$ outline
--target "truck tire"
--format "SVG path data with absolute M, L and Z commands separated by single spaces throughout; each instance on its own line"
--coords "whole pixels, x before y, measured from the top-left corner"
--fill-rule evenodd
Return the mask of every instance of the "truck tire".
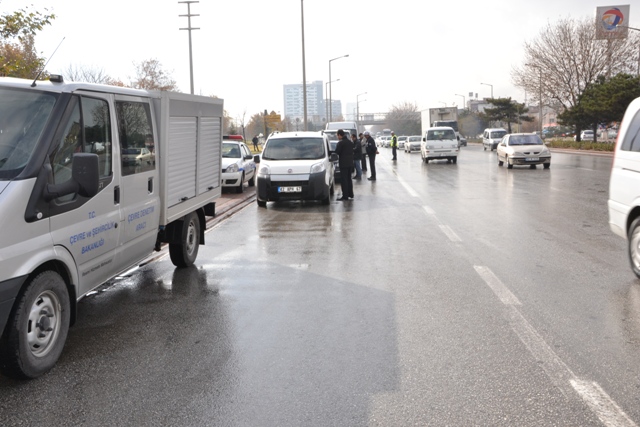
M 184 217 L 182 228 L 181 243 L 169 243 L 169 249 L 170 257 L 173 264 L 177 267 L 188 267 L 192 265 L 197 257 L 200 241 L 200 222 L 198 216 L 194 211 Z
M 70 320 L 70 302 L 66 284 L 60 275 L 54 271 L 44 271 L 31 280 L 22 294 L 16 301 L 16 306 L 9 320 L 0 350 L 0 366 L 5 375 L 15 378 L 35 378 L 42 375 L 54 367 L 63 349 L 67 337 Z

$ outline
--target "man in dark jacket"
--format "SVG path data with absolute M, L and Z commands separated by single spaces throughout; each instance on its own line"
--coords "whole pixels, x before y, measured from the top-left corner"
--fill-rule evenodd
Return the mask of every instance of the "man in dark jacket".
M 371 137 L 370 132 L 366 131 L 365 133 L 366 143 L 366 148 L 367 154 L 369 158 L 370 168 L 370 176 L 367 180 L 376 181 L 376 176 L 375 159 L 377 152 L 377 148 L 375 142 L 375 140 Z
M 361 149 L 362 155 L 362 163 L 361 161 L 362 167 L 362 171 L 366 172 L 367 171 L 366 150 L 366 138 L 365 138 L 363 133 L 359 133 L 359 140 L 358 145 Z
M 354 197 L 353 190 L 353 184 L 351 176 L 352 175 L 354 159 L 354 150 L 352 141 L 345 136 L 344 130 L 340 129 L 336 132 L 339 140 L 335 149 L 335 153 L 338 154 L 339 158 L 340 176 L 342 192 L 342 197 L 337 200 L 347 200 Z
M 360 142 L 354 133 L 351 137 L 352 142 L 354 146 L 354 164 L 356 175 L 353 179 L 360 180 L 362 176 L 362 169 L 361 165 L 362 155 L 362 150 Z

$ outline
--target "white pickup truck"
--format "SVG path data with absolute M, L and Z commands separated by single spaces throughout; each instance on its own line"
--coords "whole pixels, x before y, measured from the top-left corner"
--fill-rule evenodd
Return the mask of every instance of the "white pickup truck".
M 204 243 L 205 217 L 215 215 L 215 201 L 221 194 L 221 159 L 223 100 L 169 92 L 156 92 L 84 83 L 64 83 L 61 76 L 51 76 L 50 81 L 31 81 L 0 77 L 0 367 L 5 375 L 34 379 L 54 366 L 63 349 L 69 326 L 75 322 L 76 301 L 103 283 L 140 262 L 164 243 L 168 243 L 171 260 L 176 266 L 185 267 L 195 262 L 199 245 Z M 130 152 L 143 153 L 145 157 L 131 159 Z

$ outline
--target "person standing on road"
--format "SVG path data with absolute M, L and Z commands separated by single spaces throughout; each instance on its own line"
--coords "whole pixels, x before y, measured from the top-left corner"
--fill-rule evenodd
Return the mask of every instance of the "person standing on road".
M 376 181 L 376 177 L 375 158 L 377 153 L 377 149 L 375 141 L 371 136 L 369 130 L 364 133 L 366 140 L 366 148 L 367 154 L 369 158 L 370 168 L 370 176 L 367 180 Z
M 356 135 L 354 133 L 351 137 L 353 145 L 354 159 L 354 163 L 356 174 L 353 179 L 360 180 L 362 176 L 362 169 L 361 165 L 362 159 L 362 149 L 359 141 Z
M 358 145 L 361 149 L 362 155 L 361 163 L 361 167 L 362 171 L 366 172 L 367 171 L 366 152 L 366 140 L 362 132 L 361 134 L 360 132 L 359 137 Z
M 393 154 L 392 160 L 397 160 L 397 148 L 398 146 L 397 137 L 393 131 L 392 130 L 391 135 L 390 145 L 392 149 L 392 156 Z
M 339 200 L 345 201 L 350 199 L 348 198 L 354 198 L 353 189 L 353 184 L 351 176 L 354 162 L 354 149 L 352 141 L 346 137 L 343 129 L 338 129 L 337 134 L 339 140 L 335 149 L 335 153 L 337 153 L 339 157 L 340 176 L 341 180 L 342 196 Z
M 256 152 L 259 151 L 259 147 L 258 146 L 259 140 L 257 135 L 253 137 L 252 141 L 254 149 Z

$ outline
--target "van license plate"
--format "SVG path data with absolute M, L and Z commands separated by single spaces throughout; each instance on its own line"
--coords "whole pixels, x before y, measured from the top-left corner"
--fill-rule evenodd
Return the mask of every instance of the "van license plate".
M 539 158 L 537 157 L 528 157 L 530 158 L 525 158 L 525 161 L 539 161 Z
M 300 192 L 302 191 L 302 187 L 300 186 L 295 186 L 293 187 L 278 187 L 278 192 L 283 193 L 289 193 Z

